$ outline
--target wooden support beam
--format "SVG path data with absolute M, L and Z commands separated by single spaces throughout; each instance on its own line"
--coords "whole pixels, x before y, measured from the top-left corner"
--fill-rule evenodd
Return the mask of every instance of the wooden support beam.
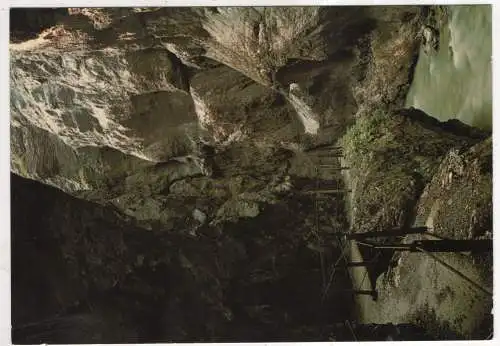
M 321 164 L 317 166 L 320 168 L 325 168 L 333 170 L 346 170 L 350 168 L 350 167 L 336 165 L 330 164 Z
M 342 150 L 344 149 L 340 146 L 335 146 L 334 144 L 328 143 L 329 144 L 324 144 L 318 145 L 314 147 L 309 148 L 303 151 L 306 152 L 320 151 L 331 150 Z
M 332 201 L 330 200 L 334 197 L 331 196 L 338 196 L 339 198 L 343 198 L 344 194 L 316 194 L 315 198 L 316 198 L 321 201 Z
M 393 229 L 385 231 L 376 231 L 360 233 L 352 233 L 347 235 L 347 239 L 358 240 L 362 240 L 367 238 L 386 237 L 402 236 L 408 234 L 422 234 L 426 232 L 429 228 L 425 227 L 416 227 L 397 229 Z
M 324 153 L 317 153 L 316 155 L 318 158 L 333 157 L 337 158 L 345 156 L 340 152 L 332 153 L 334 152 L 326 152 Z
M 316 190 L 302 191 L 302 193 L 307 194 L 339 194 L 351 192 L 351 190 L 341 189 L 319 189 L 321 190 Z
M 371 266 L 375 265 L 378 263 L 371 261 L 365 261 L 361 262 L 349 262 L 345 264 L 341 265 L 336 265 L 335 268 L 341 268 L 352 267 Z

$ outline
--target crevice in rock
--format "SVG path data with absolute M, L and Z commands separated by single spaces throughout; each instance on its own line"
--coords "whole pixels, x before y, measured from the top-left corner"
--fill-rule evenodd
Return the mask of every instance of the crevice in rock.
M 68 10 L 64 8 L 37 8 L 39 9 L 31 8 L 10 8 L 10 42 L 15 43 L 24 41 L 35 38 L 44 30 L 54 26 L 61 21 L 64 17 L 68 16 Z

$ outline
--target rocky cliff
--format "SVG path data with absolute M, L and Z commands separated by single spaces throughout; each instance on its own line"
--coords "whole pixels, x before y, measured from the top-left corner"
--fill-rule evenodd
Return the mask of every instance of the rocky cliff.
M 428 10 L 414 6 L 387 7 L 199 8 L 113 8 L 29 9 L 13 11 L 10 48 L 13 278 L 13 322 L 18 340 L 33 341 L 208 341 L 335 340 L 332 323 L 353 318 L 353 300 L 344 292 L 353 286 L 345 272 L 329 281 L 328 274 L 342 250 L 332 233 L 356 228 L 381 228 L 412 223 L 414 207 L 426 184 L 435 184 L 439 164 L 449 150 L 469 148 L 487 136 L 442 124 L 415 110 L 401 110 L 411 79 L 420 44 L 419 33 Z M 336 167 L 341 163 L 316 148 L 341 142 L 351 171 L 347 180 L 334 170 L 317 170 L 321 163 Z M 313 195 L 304 193 L 319 185 L 343 189 L 347 184 L 354 191 L 349 198 L 331 196 L 318 203 Z M 35 298 L 28 285 L 41 286 Z M 477 216 L 490 213 L 481 206 Z M 389 181 L 387 172 L 399 179 Z M 89 329 L 85 336 L 74 332 Z
M 346 208 L 350 221 L 351 232 L 383 231 L 390 229 L 407 229 L 412 226 L 427 227 L 430 235 L 400 235 L 400 243 L 409 244 L 416 240 L 456 239 L 467 240 L 492 239 L 492 135 L 454 120 L 440 122 L 417 109 L 411 108 L 391 112 L 376 110 L 369 116 L 359 118 L 340 141 L 346 150 L 343 164 L 351 168 L 345 175 L 345 183 L 352 191 Z M 367 323 L 417 323 L 437 339 L 485 339 L 492 333 L 492 304 L 493 268 L 492 253 L 473 253 L 467 252 L 435 253 L 439 260 L 459 271 L 459 275 L 424 253 L 387 250 L 375 251 L 362 246 L 361 251 L 364 261 L 379 257 L 378 268 L 369 273 L 378 292 L 378 301 L 363 300 L 358 304 L 360 321 Z M 375 243 L 394 243 L 394 238 L 378 238 Z M 478 286 L 471 285 L 460 274 L 471 280 Z

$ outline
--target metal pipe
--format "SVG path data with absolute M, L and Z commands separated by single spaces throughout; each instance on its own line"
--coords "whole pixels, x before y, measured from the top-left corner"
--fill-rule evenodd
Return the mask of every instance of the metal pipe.
M 348 250 L 347 246 L 344 246 L 340 255 L 333 266 L 331 270 L 328 283 L 324 290 L 322 297 L 322 301 L 324 301 L 325 298 L 328 293 L 328 292 L 333 281 L 333 278 L 335 274 L 336 270 L 336 268 L 341 259 L 344 258 L 345 254 Z
M 354 339 L 354 341 L 358 341 L 353 329 L 349 321 L 347 319 L 345 322 L 349 328 Z
M 381 245 L 373 244 L 368 242 L 358 241 L 359 244 L 375 248 L 376 249 L 393 249 L 397 251 L 409 251 L 413 252 L 420 251 L 416 248 L 422 248 L 430 252 L 488 252 L 492 251 L 492 240 L 417 240 L 410 244 L 385 244 Z
M 491 252 L 493 248 L 493 244 L 492 240 L 487 240 L 483 239 L 479 240 L 462 240 L 448 239 L 446 240 L 418 240 L 414 241 L 411 245 L 415 250 L 411 250 L 416 252 L 416 247 L 418 247 L 430 252 L 476 252 Z
M 390 244 L 388 245 L 375 245 L 374 248 L 377 249 L 392 249 L 398 251 L 412 251 L 412 246 L 403 244 L 399 245 L 396 245 Z
M 478 289 L 482 292 L 492 296 L 494 294 L 481 286 L 474 281 L 463 274 L 459 271 L 436 256 L 419 247 L 416 247 L 417 250 L 423 253 L 432 258 L 441 264 L 445 267 L 459 276 L 465 280 Z

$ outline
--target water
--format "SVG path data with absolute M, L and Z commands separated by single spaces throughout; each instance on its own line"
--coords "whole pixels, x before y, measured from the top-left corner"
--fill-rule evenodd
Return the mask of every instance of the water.
M 413 106 L 422 110 L 440 120 L 447 120 L 451 118 L 456 118 L 470 125 L 490 130 L 492 126 L 492 66 L 491 62 L 492 48 L 492 11 L 489 5 L 479 6 L 448 6 L 449 12 L 447 23 L 440 27 L 440 45 L 439 50 L 436 54 L 429 56 L 421 51 L 412 84 L 406 100 L 406 106 Z

